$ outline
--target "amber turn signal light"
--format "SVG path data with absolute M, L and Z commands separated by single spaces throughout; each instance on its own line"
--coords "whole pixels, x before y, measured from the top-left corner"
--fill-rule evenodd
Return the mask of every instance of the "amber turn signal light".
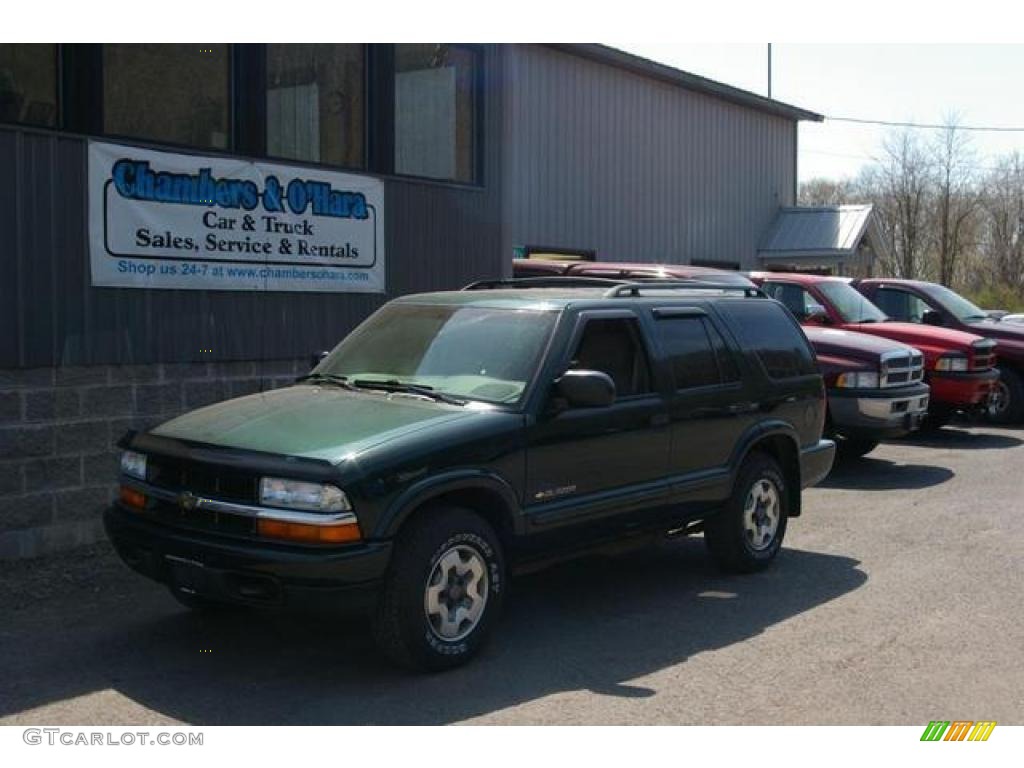
M 120 500 L 124 505 L 141 510 L 146 507 L 147 497 L 142 492 L 126 486 L 121 486 L 119 496 Z
M 344 543 L 357 541 L 361 539 L 358 524 L 354 522 L 336 525 L 319 525 L 284 521 L 264 518 L 257 520 L 257 533 L 263 537 L 307 543 Z

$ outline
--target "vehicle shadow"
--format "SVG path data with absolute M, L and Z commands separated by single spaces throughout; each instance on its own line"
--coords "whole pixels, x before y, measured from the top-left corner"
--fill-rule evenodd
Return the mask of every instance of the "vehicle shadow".
M 937 448 L 991 449 L 1002 449 L 1013 448 L 1024 444 L 1024 439 L 1004 434 L 995 433 L 970 431 L 949 427 L 945 427 L 940 430 L 931 432 L 916 432 L 899 439 L 897 443 L 922 447 Z
M 686 539 L 627 555 L 578 561 L 515 580 L 505 616 L 483 654 L 467 666 L 444 674 L 424 675 L 396 671 L 378 658 L 363 621 L 333 617 L 237 612 L 209 617 L 187 613 L 154 586 L 113 597 L 100 594 L 91 608 L 75 615 L 53 617 L 27 629 L 0 633 L 0 654 L 14 665 L 0 693 L 0 716 L 99 690 L 113 689 L 161 715 L 194 724 L 442 724 L 479 716 L 562 691 L 589 690 L 612 696 L 647 697 L 656 692 L 628 681 L 686 661 L 695 654 L 744 641 L 777 624 L 859 588 L 868 578 L 855 559 L 787 548 L 764 573 L 740 577 L 723 575 L 714 568 L 700 539 Z M 126 715 L 107 711 L 110 722 L 123 722 Z
M 826 478 L 818 483 L 817 487 L 841 489 L 875 491 L 910 490 L 932 487 L 952 479 L 956 474 L 946 467 L 918 464 L 905 464 L 868 456 L 860 458 L 837 461 Z

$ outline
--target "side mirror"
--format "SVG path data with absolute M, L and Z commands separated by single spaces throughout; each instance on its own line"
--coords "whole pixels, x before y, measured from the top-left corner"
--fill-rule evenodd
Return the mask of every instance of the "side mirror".
M 314 369 L 323 359 L 329 355 L 329 351 L 319 351 L 311 354 L 310 359 L 310 370 Z
M 825 307 L 820 305 L 815 304 L 808 307 L 804 319 L 805 323 L 824 326 L 831 324 L 831 319 Z
M 611 377 L 602 372 L 593 370 L 569 370 L 555 381 L 556 391 L 573 407 L 601 407 L 610 405 L 615 401 L 616 393 L 615 385 Z
M 921 320 L 923 324 L 934 326 L 942 326 L 944 325 L 942 313 L 936 310 L 928 309 L 923 312 L 922 315 Z

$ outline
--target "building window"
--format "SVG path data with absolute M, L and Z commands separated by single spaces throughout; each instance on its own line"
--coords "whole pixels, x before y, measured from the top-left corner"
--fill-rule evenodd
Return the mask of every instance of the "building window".
M 364 167 L 365 83 L 365 63 L 364 46 L 356 44 L 267 44 L 267 115 L 267 152 L 270 156 L 356 168 Z
M 400 174 L 468 182 L 476 181 L 476 162 L 477 108 L 476 85 L 478 70 L 477 54 L 469 48 L 448 44 L 400 44 L 395 46 L 394 114 L 394 170 Z
M 55 44 L 0 44 L 0 122 L 23 123 L 44 126 L 55 126 L 57 114 L 57 54 Z
M 104 133 L 204 148 L 226 149 L 229 145 L 230 126 L 229 45 L 223 44 L 105 44 L 103 51 L 103 101 Z
M 708 268 L 737 271 L 740 269 L 740 263 L 733 261 L 716 260 L 708 259 L 695 259 L 690 262 L 694 266 L 698 266 Z

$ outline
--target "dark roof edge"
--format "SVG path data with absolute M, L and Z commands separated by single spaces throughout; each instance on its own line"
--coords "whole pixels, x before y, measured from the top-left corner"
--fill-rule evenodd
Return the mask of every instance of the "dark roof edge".
M 547 43 L 551 48 L 613 66 L 688 89 L 700 92 L 746 107 L 792 119 L 819 122 L 825 120 L 823 115 L 764 97 L 757 94 L 715 81 L 608 46 L 599 44 L 561 43 Z

